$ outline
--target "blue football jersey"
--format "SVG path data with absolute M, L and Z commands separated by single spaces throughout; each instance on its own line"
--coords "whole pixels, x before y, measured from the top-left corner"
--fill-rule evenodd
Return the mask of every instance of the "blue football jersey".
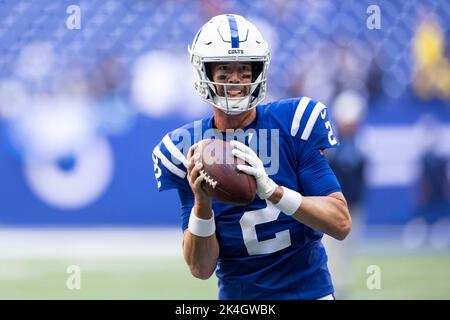
M 159 191 L 177 188 L 181 205 L 183 231 L 187 228 L 190 214 L 195 200 L 187 179 L 186 156 L 190 146 L 203 139 L 216 138 L 225 140 L 238 139 L 251 147 L 262 160 L 270 177 L 278 184 L 297 191 L 306 196 L 325 196 L 342 190 L 321 150 L 338 145 L 331 126 L 326 105 L 306 97 L 271 102 L 257 107 L 257 116 L 250 125 L 233 133 L 214 130 L 214 117 L 199 120 L 171 132 L 166 135 L 153 151 L 154 168 Z M 333 286 L 327 266 L 327 256 L 321 241 L 323 234 L 280 212 L 271 203 L 256 196 L 254 201 L 246 206 L 235 206 L 212 200 L 216 226 L 216 236 L 220 246 L 220 251 L 216 272 L 219 283 L 219 299 L 316 299 L 333 293 Z

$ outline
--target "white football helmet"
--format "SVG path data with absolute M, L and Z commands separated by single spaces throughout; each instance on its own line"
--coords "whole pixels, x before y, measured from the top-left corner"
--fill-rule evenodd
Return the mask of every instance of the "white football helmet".
M 253 24 L 241 16 L 232 14 L 227 14 L 214 17 L 201 28 L 196 35 L 192 44 L 188 49 L 194 70 L 195 82 L 195 88 L 200 95 L 202 99 L 230 115 L 236 115 L 254 108 L 265 98 L 267 81 L 267 73 L 270 60 L 270 52 L 267 44 L 258 30 Z M 230 61 L 248 62 L 252 63 L 252 82 L 246 85 L 251 86 L 249 95 L 242 97 L 228 97 L 227 92 L 235 86 L 242 86 L 242 84 L 218 83 L 212 80 L 209 63 L 214 62 L 232 62 Z M 215 85 L 223 86 L 225 96 L 218 96 Z

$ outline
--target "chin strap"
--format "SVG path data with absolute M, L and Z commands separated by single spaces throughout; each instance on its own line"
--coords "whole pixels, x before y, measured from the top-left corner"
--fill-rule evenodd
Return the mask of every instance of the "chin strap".
M 252 97 L 250 96 L 235 98 L 230 98 L 218 96 L 214 96 L 214 106 L 218 108 L 227 114 L 232 115 L 236 115 L 241 113 L 252 109 L 250 101 Z

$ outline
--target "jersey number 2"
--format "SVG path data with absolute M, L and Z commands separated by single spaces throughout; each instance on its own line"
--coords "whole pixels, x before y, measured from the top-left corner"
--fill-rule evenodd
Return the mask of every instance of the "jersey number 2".
M 244 242 L 249 255 L 268 254 L 281 250 L 291 245 L 291 240 L 290 231 L 286 230 L 275 233 L 275 237 L 271 239 L 260 241 L 258 239 L 256 229 L 256 225 L 265 223 L 277 220 L 278 217 L 281 212 L 272 205 L 271 203 L 267 202 L 267 206 L 266 208 L 245 212 L 240 220 L 240 225 L 242 229 Z
M 330 121 L 326 121 L 325 124 L 325 126 L 328 131 L 328 139 L 331 146 L 332 144 L 332 146 L 337 144 L 337 140 L 335 139 L 333 129 L 332 129 Z M 324 109 L 321 113 L 321 118 L 325 120 L 326 114 L 327 109 Z

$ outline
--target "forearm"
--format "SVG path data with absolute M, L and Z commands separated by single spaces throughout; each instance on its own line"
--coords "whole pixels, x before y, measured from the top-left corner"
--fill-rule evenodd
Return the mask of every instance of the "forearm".
M 339 240 L 343 240 L 347 236 L 351 229 L 351 219 L 345 199 L 341 193 L 335 193 L 324 197 L 303 197 L 299 207 L 292 216 L 295 219 L 311 228 L 325 233 Z M 283 188 L 278 187 L 268 200 L 275 204 L 278 203 L 283 195 Z
M 187 228 L 184 233 L 183 250 L 185 260 L 189 267 L 192 274 L 196 277 L 202 279 L 208 279 L 213 273 L 216 267 L 219 251 L 219 245 L 215 233 L 207 237 L 202 237 L 192 234 Z M 197 202 L 195 203 L 194 210 L 191 214 L 196 214 L 197 217 L 201 219 L 210 219 L 212 216 L 212 211 L 209 204 L 202 205 Z

